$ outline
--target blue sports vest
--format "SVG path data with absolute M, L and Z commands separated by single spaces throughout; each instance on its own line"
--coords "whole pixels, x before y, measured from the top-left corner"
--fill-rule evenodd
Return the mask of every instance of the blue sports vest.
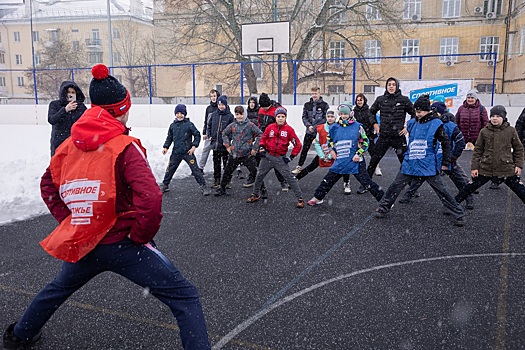
M 405 155 L 401 171 L 403 174 L 415 176 L 434 176 L 440 172 L 440 165 L 438 162 L 437 156 L 438 146 L 434 147 L 433 144 L 434 136 L 437 130 L 442 123 L 439 119 L 433 119 L 426 123 L 419 124 L 414 117 L 407 124 L 407 129 L 409 132 L 409 142 L 408 149 Z
M 358 141 L 360 136 L 359 131 L 361 124 L 357 122 L 354 122 L 346 126 L 342 126 L 339 124 L 335 124 L 331 127 L 329 132 L 330 138 L 334 145 L 337 154 L 337 158 L 332 166 L 331 165 L 330 171 L 339 174 L 358 174 L 359 163 L 351 161 L 354 155 L 355 155 L 358 149 Z
M 446 133 L 450 140 L 450 148 L 451 152 L 450 151 L 451 157 L 454 151 L 455 146 L 455 142 L 453 142 L 452 137 L 453 132 L 457 125 L 454 123 L 449 121 L 449 122 L 443 124 Z M 438 153 L 437 151 L 438 163 L 439 167 L 441 167 L 443 157 L 441 143 L 438 142 Z M 450 164 L 448 168 L 450 171 L 452 168 L 452 164 Z

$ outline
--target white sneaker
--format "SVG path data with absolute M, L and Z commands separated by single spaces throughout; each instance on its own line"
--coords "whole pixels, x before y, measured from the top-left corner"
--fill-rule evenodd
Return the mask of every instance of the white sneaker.
M 350 183 L 348 182 L 344 182 L 344 194 L 347 195 L 351 194 L 351 190 Z
M 373 173 L 377 176 L 382 176 L 382 172 L 379 166 L 377 166 L 375 170 L 375 173 Z
M 307 201 L 308 205 L 313 206 L 322 204 L 324 201 L 325 200 L 320 200 L 315 197 L 312 197 L 313 198 L 308 201 L 308 203 Z
M 296 166 L 296 168 L 292 171 L 291 172 L 292 174 L 297 175 L 302 171 L 302 167 L 300 166 Z

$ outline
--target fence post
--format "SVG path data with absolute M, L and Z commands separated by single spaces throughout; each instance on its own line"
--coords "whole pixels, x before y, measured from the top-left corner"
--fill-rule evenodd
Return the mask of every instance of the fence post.
M 497 51 L 494 55 L 493 64 L 493 72 L 492 87 L 491 102 L 491 106 L 495 105 L 494 104 L 495 86 L 496 71 L 497 65 Z M 503 89 L 503 84 L 504 82 L 502 80 L 502 87 Z
M 152 80 L 151 69 L 151 65 L 148 65 L 148 76 L 149 94 L 149 100 L 150 106 L 152 103 Z
M 34 88 L 35 100 L 35 104 L 37 105 L 39 104 L 38 97 L 37 82 L 36 71 L 34 67 L 33 68 L 33 78 Z
M 193 103 L 195 106 L 196 102 L 196 86 L 195 69 L 195 64 L 192 64 L 192 80 L 193 98 Z
M 293 97 L 294 105 L 298 104 L 297 103 L 297 62 L 295 59 L 293 62 L 293 93 L 294 99 Z
M 75 77 L 74 68 L 72 68 L 71 71 L 71 78 L 74 83 L 75 81 Z
M 244 76 L 243 72 L 244 68 L 244 63 L 242 62 L 240 62 L 240 104 L 243 105 L 244 105 Z
M 352 81 L 352 104 L 354 103 L 355 99 L 356 92 L 355 94 L 356 86 L 356 58 L 354 58 L 353 60 L 353 64 Z
M 419 65 L 418 80 L 422 80 L 423 66 L 423 56 L 420 56 L 419 59 Z

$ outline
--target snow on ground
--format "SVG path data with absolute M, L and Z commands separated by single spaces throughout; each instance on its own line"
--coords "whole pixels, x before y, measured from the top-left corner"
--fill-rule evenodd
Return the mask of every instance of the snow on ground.
M 1 125 L 0 149 L 4 150 L 0 158 L 0 167 L 4 170 L 0 172 L 0 225 L 10 222 L 29 218 L 35 216 L 48 213 L 47 208 L 41 198 L 39 185 L 41 176 L 49 164 L 50 158 L 50 150 L 49 143 L 51 131 L 51 126 L 7 125 Z M 162 180 L 170 153 L 162 155 L 162 148 L 167 132 L 167 128 L 134 128 L 131 124 L 132 130 L 130 135 L 139 138 L 146 149 L 149 162 L 158 183 Z M 177 171 L 174 178 L 186 177 L 191 174 L 189 167 L 183 162 Z M 211 155 L 205 169 L 212 170 Z M 200 159 L 201 147 L 196 150 L 197 159 Z

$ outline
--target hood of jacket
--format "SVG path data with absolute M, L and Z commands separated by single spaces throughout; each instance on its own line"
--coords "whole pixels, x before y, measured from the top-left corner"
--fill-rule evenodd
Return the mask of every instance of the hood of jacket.
M 258 112 L 260 107 L 259 105 L 256 97 L 250 97 L 248 100 L 247 108 L 246 110 L 250 112 L 256 111 Z M 250 107 L 250 101 L 254 101 L 255 102 L 255 106 L 252 110 Z
M 393 77 L 390 77 L 386 80 L 385 85 L 385 91 L 384 95 L 398 95 L 401 94 L 400 85 L 399 80 Z M 392 80 L 395 81 L 396 85 L 396 91 L 392 94 L 389 93 L 387 87 L 388 82 Z
M 88 109 L 72 127 L 71 132 L 72 141 L 77 148 L 85 152 L 96 150 L 102 145 L 116 136 L 127 133 L 127 129 L 124 125 L 105 110 L 98 106 Z
M 368 108 L 367 101 L 368 103 L 368 99 L 364 95 L 362 96 L 364 100 L 363 106 L 359 107 L 357 103 L 357 95 L 354 101 L 354 109 L 361 110 Z
M 451 112 L 447 112 L 441 115 L 441 120 L 443 123 L 454 122 L 455 122 L 455 118 L 454 114 L 450 113 Z
M 72 87 L 75 89 L 76 93 L 76 101 L 79 102 L 84 102 L 85 98 L 85 95 L 75 82 L 69 81 L 65 81 L 61 83 L 59 91 L 59 98 L 61 105 L 66 105 L 70 102 L 67 101 L 67 92 L 68 88 Z

